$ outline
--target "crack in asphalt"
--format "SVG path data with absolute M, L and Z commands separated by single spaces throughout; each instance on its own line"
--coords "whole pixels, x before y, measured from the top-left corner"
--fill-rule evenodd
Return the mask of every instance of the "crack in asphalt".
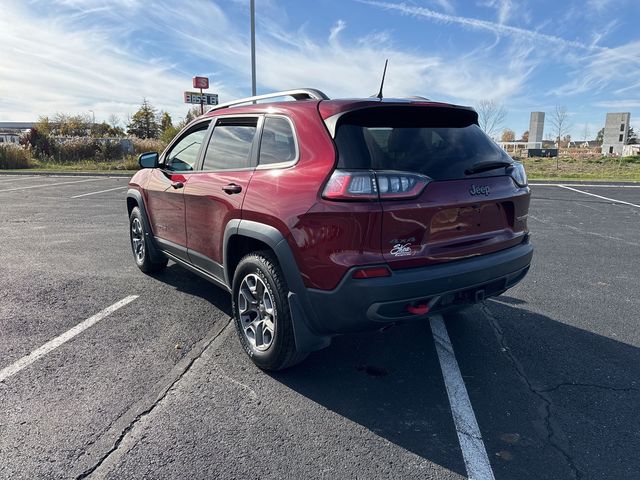
M 573 474 L 573 477 L 577 480 L 583 479 L 583 474 L 571 456 L 560 443 L 557 439 L 557 433 L 552 423 L 552 413 L 551 408 L 553 403 L 551 399 L 547 394 L 548 390 L 536 388 L 528 378 L 522 366 L 506 343 L 506 339 L 497 319 L 485 303 L 479 306 L 488 318 L 502 349 L 506 354 L 513 365 L 516 372 L 527 386 L 531 393 L 538 397 L 543 402 L 544 410 L 544 414 L 543 419 L 547 433 L 546 442 L 562 455 Z
M 138 422 L 151 413 L 166 397 L 202 355 L 211 344 L 225 332 L 230 322 L 226 322 L 228 323 L 223 327 L 211 338 L 195 353 L 189 352 L 193 355 L 188 362 L 173 380 L 167 385 L 150 405 L 134 417 L 128 425 L 123 429 L 111 448 L 101 456 L 95 464 L 78 475 L 75 480 L 82 480 L 87 478 L 91 475 L 112 455 L 117 451 L 124 440 Z
M 562 387 L 578 387 L 591 388 L 602 389 L 610 391 L 620 391 L 624 392 L 635 391 L 639 389 L 632 387 L 616 387 L 605 385 L 587 383 L 569 382 L 564 382 L 549 388 L 545 389 L 538 390 L 545 393 L 555 391 Z

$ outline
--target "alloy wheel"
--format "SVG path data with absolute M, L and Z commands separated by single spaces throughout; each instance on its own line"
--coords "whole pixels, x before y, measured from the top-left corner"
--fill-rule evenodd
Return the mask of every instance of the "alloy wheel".
M 276 312 L 273 299 L 262 279 L 257 274 L 248 274 L 243 279 L 240 286 L 238 296 L 238 304 L 240 321 L 243 333 L 246 339 L 253 348 L 259 351 L 265 351 L 272 345 L 275 333 L 275 318 Z

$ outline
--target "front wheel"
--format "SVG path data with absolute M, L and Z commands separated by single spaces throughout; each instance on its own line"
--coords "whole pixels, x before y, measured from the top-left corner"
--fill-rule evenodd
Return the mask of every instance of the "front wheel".
M 292 366 L 304 360 L 307 354 L 296 350 L 288 298 L 288 289 L 277 260 L 270 252 L 256 252 L 243 257 L 235 271 L 232 288 L 234 321 L 241 345 L 247 354 L 259 368 L 272 371 L 279 370 Z
M 136 264 L 140 270 L 146 273 L 152 273 L 161 271 L 167 266 L 168 260 L 166 257 L 159 260 L 154 260 L 151 255 L 149 249 L 148 241 L 141 212 L 139 207 L 134 207 L 131 212 L 129 220 L 130 228 L 130 239 L 132 251 Z

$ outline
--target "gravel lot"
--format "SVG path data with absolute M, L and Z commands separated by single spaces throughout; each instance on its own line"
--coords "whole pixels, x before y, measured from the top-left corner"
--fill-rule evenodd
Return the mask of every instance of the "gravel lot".
M 256 369 L 240 350 L 230 319 L 229 295 L 173 264 L 160 276 L 147 277 L 136 269 L 129 249 L 125 201 L 127 178 L 0 176 L 0 372 L 49 342 L 129 295 L 136 298 L 0 382 L 0 478 L 423 478 L 443 479 L 466 478 L 466 470 L 431 330 L 425 322 L 386 331 L 341 337 L 296 368 L 270 376 Z M 460 315 L 444 318 L 495 479 L 637 478 L 640 467 L 640 327 L 640 188 L 571 185 L 571 189 L 553 185 L 534 186 L 530 222 L 536 252 L 529 276 L 517 287 Z

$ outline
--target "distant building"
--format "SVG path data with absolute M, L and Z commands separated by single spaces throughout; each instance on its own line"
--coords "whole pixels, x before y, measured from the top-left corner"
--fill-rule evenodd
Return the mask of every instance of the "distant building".
M 607 113 L 603 137 L 602 152 L 603 155 L 623 155 L 623 148 L 627 141 L 630 118 L 630 112 L 625 112 L 623 113 Z
M 17 144 L 19 143 L 20 135 L 14 132 L 10 131 L 6 131 L 0 130 L 0 144 L 10 143 Z
M 0 143 L 9 143 L 18 144 L 21 134 L 31 129 L 36 124 L 33 122 L 0 122 Z
M 640 144 L 635 144 L 633 145 L 624 145 L 623 147 L 622 156 L 629 156 L 640 155 Z
M 529 136 L 528 138 L 529 142 L 540 143 L 543 139 L 543 134 L 545 114 L 544 112 L 531 112 L 529 132 Z

